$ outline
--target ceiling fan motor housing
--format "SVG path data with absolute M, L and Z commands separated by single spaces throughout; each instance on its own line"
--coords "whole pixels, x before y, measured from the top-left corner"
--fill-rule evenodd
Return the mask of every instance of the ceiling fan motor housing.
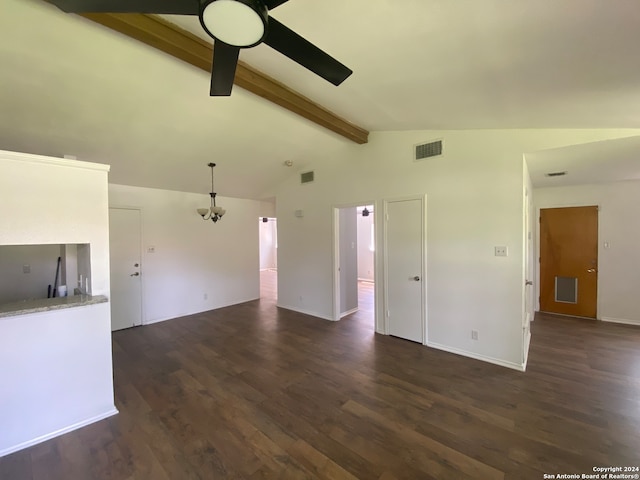
M 199 19 L 204 30 L 213 38 L 228 45 L 243 48 L 250 48 L 261 43 L 267 35 L 268 17 L 268 9 L 261 0 L 201 0 Z

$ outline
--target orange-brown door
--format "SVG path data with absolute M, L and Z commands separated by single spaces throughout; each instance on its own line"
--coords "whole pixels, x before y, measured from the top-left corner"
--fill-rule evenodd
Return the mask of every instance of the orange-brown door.
M 541 209 L 540 224 L 540 311 L 591 318 L 596 318 L 597 307 L 598 223 L 598 207 L 594 206 Z

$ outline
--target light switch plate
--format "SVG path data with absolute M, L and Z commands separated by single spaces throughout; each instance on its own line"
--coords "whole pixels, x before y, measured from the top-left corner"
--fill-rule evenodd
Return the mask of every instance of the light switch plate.
M 508 248 L 505 246 L 495 246 L 495 256 L 499 256 L 504 257 L 508 256 Z

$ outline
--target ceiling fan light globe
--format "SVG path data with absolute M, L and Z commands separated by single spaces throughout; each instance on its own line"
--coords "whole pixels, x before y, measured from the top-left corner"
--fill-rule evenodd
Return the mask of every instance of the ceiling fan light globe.
M 203 27 L 211 37 L 228 45 L 244 48 L 255 46 L 263 40 L 266 34 L 268 11 L 260 0 L 205 0 L 202 5 L 200 20 Z

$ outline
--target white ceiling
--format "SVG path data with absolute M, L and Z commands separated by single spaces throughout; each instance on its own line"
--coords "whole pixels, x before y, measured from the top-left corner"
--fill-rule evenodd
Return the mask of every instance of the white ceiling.
M 534 188 L 603 183 L 632 180 L 640 180 L 640 136 L 596 142 L 540 151 L 525 155 Z M 550 177 L 545 175 L 552 172 L 566 172 L 566 176 Z
M 640 128 L 640 63 L 636 47 L 640 44 L 640 10 L 635 0 L 326 0 L 322 2 L 292 0 L 273 11 L 273 16 L 353 69 L 355 73 L 339 87 L 332 86 L 264 45 L 241 52 L 241 59 L 360 126 L 372 130 L 496 128 Z M 52 155 L 73 154 L 80 159 L 112 164 L 111 182 L 199 192 L 208 192 L 208 161 L 218 162 L 216 182 L 220 194 L 260 199 L 281 180 L 304 166 L 305 159 L 343 147 L 348 141 L 237 87 L 230 98 L 209 98 L 209 75 L 155 50 L 75 16 L 65 14 L 40 0 L 3 0 L 0 18 L 0 148 Z M 195 17 L 169 19 L 198 34 L 203 34 Z M 294 160 L 294 168 L 284 167 L 285 160 Z

